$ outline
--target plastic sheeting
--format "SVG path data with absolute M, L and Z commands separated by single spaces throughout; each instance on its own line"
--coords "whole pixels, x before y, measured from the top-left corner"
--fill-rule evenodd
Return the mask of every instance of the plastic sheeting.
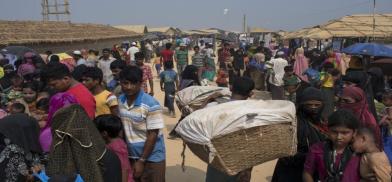
M 240 130 L 264 125 L 268 125 L 284 123 L 291 123 L 296 121 L 296 111 L 295 106 L 292 102 L 277 100 L 264 101 L 250 100 L 243 100 L 239 101 L 233 101 L 209 107 L 195 111 L 182 120 L 177 127 L 176 131 L 182 138 L 188 142 L 209 146 L 211 151 L 213 150 L 211 142 L 211 139 Z
M 229 89 L 227 88 L 218 87 L 214 86 L 192 86 L 182 90 L 176 94 L 176 101 L 181 111 L 185 115 L 186 115 L 194 111 L 204 107 L 210 102 L 217 98 L 222 97 L 230 97 L 231 93 Z

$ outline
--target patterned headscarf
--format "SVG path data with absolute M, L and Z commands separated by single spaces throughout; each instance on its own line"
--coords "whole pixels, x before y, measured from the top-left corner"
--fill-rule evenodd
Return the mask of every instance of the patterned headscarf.
M 48 175 L 51 176 L 56 174 L 73 175 L 76 173 L 81 175 L 85 182 L 86 181 L 103 182 L 103 163 L 102 159 L 106 152 L 105 143 L 97 129 L 84 110 L 80 105 L 74 104 L 61 109 L 54 114 L 52 126 L 53 141 L 48 163 L 47 170 Z

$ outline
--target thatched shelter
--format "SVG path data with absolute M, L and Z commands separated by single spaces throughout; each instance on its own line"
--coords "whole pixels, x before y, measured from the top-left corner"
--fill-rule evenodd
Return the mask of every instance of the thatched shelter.
M 118 25 L 113 27 L 128 31 L 140 34 L 145 34 L 149 32 L 149 31 L 146 25 Z
M 254 34 L 261 33 L 271 33 L 275 32 L 275 31 L 264 28 L 258 27 L 255 27 L 251 28 L 249 32 L 252 34 L 253 32 Z
M 137 37 L 138 34 L 111 27 L 112 26 L 93 24 L 77 24 L 66 22 L 57 22 L 51 21 L 47 22 L 35 21 L 0 21 L 0 47 L 3 47 L 11 45 L 21 45 L 33 48 L 34 49 L 39 52 L 50 50 L 54 52 L 62 52 L 77 49 L 87 48 L 100 49 L 113 46 L 115 44 Z
M 375 18 L 375 27 L 373 32 L 373 14 L 361 14 L 355 15 L 345 16 L 341 18 L 336 20 L 332 20 L 324 24 L 312 27 L 313 28 L 306 28 L 296 31 L 290 33 L 285 36 L 285 38 L 290 39 L 294 38 L 317 39 L 326 39 L 335 37 L 342 38 L 372 37 L 381 39 L 386 38 L 392 38 L 392 14 L 376 14 L 374 18 Z
M 181 32 L 178 28 L 170 27 L 157 27 L 155 28 L 149 28 L 149 32 L 155 33 L 159 33 L 170 36 L 180 35 L 181 33 Z

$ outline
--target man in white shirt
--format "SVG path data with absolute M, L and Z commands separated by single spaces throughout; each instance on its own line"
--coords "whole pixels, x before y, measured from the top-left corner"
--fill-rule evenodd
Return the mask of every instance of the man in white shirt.
M 102 52 L 102 57 L 98 62 L 97 67 L 101 69 L 103 73 L 103 82 L 107 85 L 112 79 L 113 81 L 113 76 L 112 72 L 110 68 L 110 64 L 114 61 L 114 58 L 111 57 L 111 53 L 110 49 L 105 48 Z
M 73 51 L 73 57 L 76 62 L 78 66 L 84 64 L 86 64 L 86 61 L 83 57 L 81 53 L 82 52 L 78 50 L 74 50 L 76 51 Z
M 136 42 L 132 42 L 131 45 L 132 46 L 128 49 L 127 53 L 130 57 L 130 60 L 131 64 L 135 64 L 135 53 L 139 52 L 139 48 L 135 46 L 137 45 Z
M 153 46 L 151 41 L 147 40 L 145 46 L 146 50 L 146 54 L 145 57 L 146 57 L 145 61 L 146 63 L 150 63 L 151 61 L 152 56 L 153 52 Z
M 272 95 L 272 99 L 275 100 L 284 100 L 284 85 L 283 78 L 285 73 L 284 69 L 288 64 L 287 60 L 283 59 L 284 55 L 284 51 L 279 51 L 277 54 L 275 59 L 271 59 L 270 63 L 271 65 L 271 71 L 269 76 L 270 90 Z

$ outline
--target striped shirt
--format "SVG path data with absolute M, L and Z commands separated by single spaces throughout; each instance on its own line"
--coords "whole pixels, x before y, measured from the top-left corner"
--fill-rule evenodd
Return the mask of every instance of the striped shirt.
M 200 53 L 196 53 L 198 54 L 194 54 L 192 57 L 192 65 L 196 66 L 198 68 L 204 67 L 204 63 L 205 63 L 206 56 Z
M 126 96 L 123 94 L 119 96 L 119 109 L 128 145 L 129 157 L 135 159 L 137 159 L 141 157 L 147 137 L 147 130 L 152 130 L 159 129 L 159 132 L 157 140 L 153 150 L 151 154 L 147 159 L 147 161 L 154 162 L 160 162 L 165 160 L 165 147 L 163 135 L 162 130 L 164 127 L 164 122 L 161 113 L 161 107 L 158 101 L 150 95 L 145 93 L 141 90 L 138 95 L 134 102 L 131 106 L 128 105 Z

